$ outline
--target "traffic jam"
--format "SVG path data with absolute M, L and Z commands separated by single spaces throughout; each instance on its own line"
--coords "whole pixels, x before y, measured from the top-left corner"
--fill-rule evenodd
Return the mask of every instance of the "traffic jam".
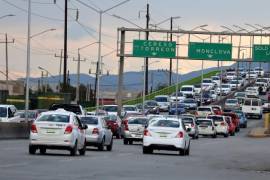
M 114 140 L 123 141 L 123 145 L 130 145 L 134 143 L 140 143 L 142 147 L 142 154 L 151 154 L 156 150 L 176 151 L 180 156 L 189 156 L 191 147 L 191 140 L 196 141 L 202 137 L 209 138 L 228 138 L 236 135 L 243 128 L 247 128 L 249 120 L 257 119 L 261 120 L 264 112 L 269 112 L 270 108 L 269 102 L 270 96 L 268 92 L 270 85 L 270 73 L 265 72 L 260 67 L 250 71 L 240 68 L 238 72 L 231 68 L 210 78 L 203 79 L 201 84 L 189 85 L 183 85 L 178 92 L 168 95 L 160 95 L 151 100 L 147 100 L 142 104 L 128 105 L 124 105 L 120 116 L 117 115 L 117 105 L 105 105 L 97 112 L 86 112 L 81 105 L 73 104 L 54 104 L 47 110 L 42 110 L 37 117 L 32 119 L 29 146 L 29 154 L 35 154 L 38 150 L 41 154 L 45 154 L 47 149 L 68 150 L 71 156 L 78 154 L 83 156 L 87 152 L 87 148 L 95 148 L 100 151 L 112 151 Z M 25 113 L 20 113 L 22 119 Z

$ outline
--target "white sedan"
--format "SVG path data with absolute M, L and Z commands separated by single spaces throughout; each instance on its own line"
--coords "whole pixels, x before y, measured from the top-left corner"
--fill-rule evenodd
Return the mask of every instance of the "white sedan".
M 35 154 L 37 149 L 39 149 L 41 154 L 45 154 L 47 149 L 62 149 L 69 150 L 71 156 L 75 156 L 78 150 L 80 155 L 85 155 L 86 148 L 86 144 L 85 129 L 87 129 L 87 125 L 83 125 L 77 115 L 71 112 L 66 111 L 63 109 L 59 109 L 55 111 L 50 111 L 42 113 L 34 122 L 31 126 L 30 138 L 29 149 L 29 154 Z
M 188 134 L 190 130 L 189 128 L 186 130 L 184 125 L 180 119 L 169 117 L 168 118 L 164 117 L 165 118 L 157 118 L 156 120 L 149 124 L 149 126 L 145 129 L 144 133 L 143 142 L 143 153 L 146 154 L 152 154 L 154 149 L 161 150 L 172 150 L 179 151 L 179 155 L 189 155 L 190 147 L 190 138 Z
M 217 132 L 216 127 L 212 119 L 197 119 L 197 123 L 199 132 L 199 135 L 208 136 L 212 136 L 212 138 L 216 138 L 217 136 Z

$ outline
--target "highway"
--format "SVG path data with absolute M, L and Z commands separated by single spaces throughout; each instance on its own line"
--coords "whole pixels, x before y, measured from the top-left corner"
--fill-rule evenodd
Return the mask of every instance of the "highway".
M 68 151 L 50 151 L 45 155 L 37 154 L 31 157 L 28 153 L 28 140 L 9 140 L 1 141 L 0 146 L 0 180 L 54 180 L 81 179 L 114 180 L 136 180 L 155 179 L 161 180 L 168 179 L 209 180 L 226 180 L 230 179 L 245 180 L 265 180 L 270 179 L 270 169 L 265 169 L 265 167 L 270 167 L 270 150 L 269 152 L 270 143 L 269 139 L 252 139 L 245 136 L 251 128 L 262 124 L 262 120 L 250 120 L 247 129 L 243 129 L 234 137 L 225 138 L 220 135 L 217 139 L 207 138 L 201 138 L 198 140 L 192 140 L 191 152 L 190 156 L 178 156 L 175 152 L 159 151 L 154 151 L 154 155 L 143 155 L 142 150 L 141 143 L 137 143 L 133 145 L 123 145 L 122 140 L 114 140 L 113 152 L 101 152 L 89 148 L 85 156 L 70 157 Z

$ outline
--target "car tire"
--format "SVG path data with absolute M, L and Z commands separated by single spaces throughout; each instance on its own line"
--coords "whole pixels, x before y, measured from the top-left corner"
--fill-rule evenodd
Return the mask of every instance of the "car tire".
M 143 146 L 143 154 L 152 154 L 153 153 L 153 149 L 149 148 L 150 147 Z
M 233 132 L 229 134 L 232 136 L 235 136 L 235 132 Z
M 40 154 L 42 154 L 42 155 L 46 154 L 46 149 L 47 148 L 44 147 L 40 148 Z
M 103 151 L 104 149 L 104 138 L 103 138 L 101 143 L 98 145 L 98 149 L 99 151 Z
M 259 115 L 258 118 L 259 120 L 262 119 L 262 115 Z
M 79 154 L 82 156 L 84 156 L 86 152 L 86 144 L 85 142 L 83 148 L 79 150 Z
M 185 152 L 185 155 L 189 156 L 190 154 L 190 142 L 188 148 Z
M 226 138 L 230 135 L 227 133 L 225 133 L 224 136 Z
M 110 143 L 107 147 L 106 145 L 106 150 L 108 151 L 112 151 L 113 143 L 113 138 L 112 138 Z
M 215 134 L 211 136 L 213 137 L 211 138 L 216 138 L 217 136 L 217 134 Z
M 240 130 L 240 128 L 238 126 L 235 131 L 235 132 L 239 132 Z
M 179 152 L 180 157 L 181 156 L 185 156 L 185 154 L 186 154 L 184 149 L 180 149 Z
M 33 155 L 34 154 L 35 154 L 37 149 L 36 148 L 35 146 L 29 145 L 29 154 Z
M 243 126 L 243 128 L 247 128 L 247 124 L 246 122 Z
M 128 141 L 130 146 L 131 145 L 133 144 L 133 141 L 131 140 Z
M 125 137 L 123 140 L 124 145 L 128 145 L 128 141 Z
M 78 148 L 77 143 L 77 139 L 73 148 L 71 148 L 70 153 L 71 156 L 75 156 L 77 152 L 78 149 L 76 148 Z

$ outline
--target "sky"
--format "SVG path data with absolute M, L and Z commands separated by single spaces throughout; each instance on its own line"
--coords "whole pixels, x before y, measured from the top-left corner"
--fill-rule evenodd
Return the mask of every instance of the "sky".
M 182 16 L 174 21 L 174 29 L 179 28 L 188 30 L 200 25 L 207 24 L 206 29 L 213 31 L 223 31 L 222 25 L 238 30 L 232 26 L 235 24 L 252 31 L 253 29 L 245 25 L 245 22 L 253 25 L 258 24 L 265 26 L 269 26 L 270 12 L 269 14 L 270 0 L 159 0 L 130 0 L 130 1 L 103 14 L 102 31 L 102 46 L 101 53 L 103 55 L 113 52 L 109 55 L 103 57 L 104 71 L 109 70 L 111 74 L 117 74 L 119 57 L 117 57 L 115 52 L 117 43 L 117 27 L 133 27 L 135 26 L 111 15 L 115 14 L 125 18 L 141 27 L 145 27 L 145 16 L 146 4 L 150 3 L 150 24 L 156 24 L 172 16 Z M 55 5 L 53 0 L 32 0 L 32 14 L 31 33 L 32 35 L 43 31 L 47 29 L 55 28 L 56 30 L 32 38 L 31 43 L 31 77 L 40 76 L 41 73 L 37 66 L 40 66 L 48 70 L 52 75 L 59 75 L 59 58 L 54 57 L 55 54 L 59 55 L 63 47 L 64 21 L 63 23 L 64 15 L 63 9 L 64 5 L 64 0 L 57 0 Z M 98 44 L 97 46 L 98 33 L 99 15 L 94 11 L 81 4 L 76 0 L 69 0 L 68 43 L 68 70 L 72 73 L 76 73 L 77 62 L 72 60 L 77 57 L 77 49 L 86 45 L 93 43 L 94 44 L 80 51 L 81 57 L 87 60 L 81 63 L 81 73 L 94 72 L 95 68 L 94 64 L 97 60 Z M 9 56 L 9 63 L 10 79 L 25 77 L 26 65 L 26 48 L 27 26 L 27 4 L 28 0 L 0 0 L 0 4 L 1 10 L 0 17 L 9 14 L 14 14 L 14 17 L 7 17 L 0 20 L 0 43 L 4 40 L 6 32 L 8 35 L 9 40 L 15 39 L 15 44 L 8 44 Z M 102 10 L 109 8 L 123 0 L 80 0 L 97 9 Z M 180 60 L 179 68 L 181 73 L 186 73 L 201 68 L 201 61 Z M 125 58 L 125 71 L 141 71 L 143 64 L 143 59 L 139 58 Z M 150 64 L 149 69 L 169 69 L 169 60 L 165 59 L 150 59 Z M 2 42 L 0 45 L 0 70 L 5 72 L 5 46 Z M 131 41 L 138 38 L 138 34 L 133 34 L 129 33 L 126 38 Z M 164 35 L 160 36 L 150 35 L 150 39 L 160 40 L 164 40 Z M 212 67 L 218 64 L 215 62 L 206 61 L 205 67 Z M 160 25 L 160 28 L 169 29 L 169 21 Z M 79 20 L 75 22 L 76 10 L 79 9 Z M 183 46 L 179 51 L 180 54 L 185 54 L 186 48 Z M 180 38 L 180 43 L 186 44 L 186 38 Z M 192 41 L 202 41 L 193 36 Z M 244 56 L 248 57 L 249 53 L 247 49 Z M 174 71 L 176 71 L 175 62 L 174 60 Z M 242 41 L 247 44 L 248 39 Z M 267 42 L 265 37 L 262 42 Z M 223 64 L 226 65 L 231 64 L 228 62 Z M 0 79 L 5 78 L 0 75 Z M 233 43 L 237 44 L 237 40 Z

